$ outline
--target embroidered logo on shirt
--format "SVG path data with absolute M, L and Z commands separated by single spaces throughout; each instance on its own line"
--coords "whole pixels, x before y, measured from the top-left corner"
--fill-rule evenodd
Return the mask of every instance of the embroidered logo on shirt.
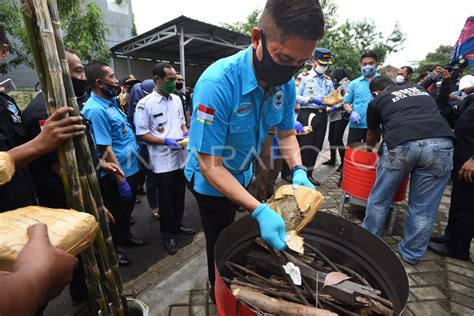
M 249 114 L 252 110 L 253 106 L 251 103 L 247 102 L 242 102 L 238 107 L 236 111 L 236 115 L 239 116 L 245 116 Z
M 13 123 L 22 123 L 21 115 L 20 115 L 18 110 L 16 106 L 12 102 L 8 101 L 7 105 L 7 109 L 9 110 Z
M 284 102 L 284 95 L 283 91 L 280 90 L 274 95 L 273 104 L 276 109 L 280 109 L 282 106 Z
M 202 104 L 200 104 L 198 105 L 197 114 L 197 121 L 203 123 L 203 124 L 212 125 L 213 117 L 214 119 L 215 110 Z

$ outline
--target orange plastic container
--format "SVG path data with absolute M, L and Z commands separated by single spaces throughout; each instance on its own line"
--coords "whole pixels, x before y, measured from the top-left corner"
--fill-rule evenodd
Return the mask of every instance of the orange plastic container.
M 376 153 L 366 151 L 355 148 L 346 147 L 343 171 L 343 176 L 341 185 L 341 189 L 348 194 L 359 199 L 367 200 L 375 183 L 376 177 L 376 169 L 378 158 Z M 408 181 L 408 176 L 401 183 L 393 197 L 393 202 L 400 202 L 405 200 Z

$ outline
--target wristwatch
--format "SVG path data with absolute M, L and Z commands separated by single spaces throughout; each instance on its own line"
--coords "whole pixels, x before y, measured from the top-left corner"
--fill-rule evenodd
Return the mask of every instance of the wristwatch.
M 305 170 L 303 171 L 307 172 L 307 168 L 305 166 L 301 165 L 296 165 L 292 167 L 291 172 L 292 177 L 295 171 L 296 172 L 298 170 Z

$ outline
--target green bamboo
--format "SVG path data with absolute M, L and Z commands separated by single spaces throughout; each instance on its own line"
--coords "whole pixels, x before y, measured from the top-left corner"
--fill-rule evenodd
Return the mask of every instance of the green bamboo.
M 51 20 L 48 13 L 47 4 L 45 0 L 22 0 L 22 9 L 29 38 L 36 64 L 36 69 L 41 80 L 42 88 L 51 112 L 55 111 L 58 104 L 65 106 L 66 100 L 62 77 L 62 71 L 57 54 L 55 41 L 51 25 Z M 84 211 L 84 207 L 78 173 L 78 167 L 76 159 L 74 146 L 72 141 L 67 141 L 59 150 L 59 156 L 63 173 L 63 180 L 68 198 L 68 204 L 75 209 L 79 211 Z M 86 274 L 89 278 L 86 282 L 91 297 L 91 301 L 96 301 L 90 306 L 97 312 L 97 304 L 102 311 L 102 315 L 108 315 L 108 305 L 101 285 L 100 272 L 97 266 L 92 246 L 83 252 L 84 263 L 86 270 Z
M 90 198 L 91 187 L 95 203 L 86 203 L 86 210 L 95 215 L 97 220 L 100 224 L 102 233 L 97 235 L 96 246 L 99 250 L 100 261 L 108 284 L 111 291 L 114 310 L 116 315 L 129 315 L 128 306 L 118 265 L 115 254 L 107 218 L 105 215 L 105 211 L 96 174 L 90 152 L 86 136 L 81 137 L 75 138 L 74 143 L 77 150 L 77 160 L 79 165 L 83 164 L 83 169 L 79 173 L 81 177 L 86 176 L 89 183 L 81 181 L 84 197 L 84 202 Z M 78 106 L 71 79 L 64 46 L 60 24 L 59 13 L 56 0 L 47 0 L 59 56 L 61 62 L 64 85 L 69 106 L 73 108 L 76 115 L 80 115 L 80 110 Z

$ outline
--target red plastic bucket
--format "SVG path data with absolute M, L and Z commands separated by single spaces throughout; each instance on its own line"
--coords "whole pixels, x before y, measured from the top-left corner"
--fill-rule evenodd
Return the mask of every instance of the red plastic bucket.
M 367 200 L 375 183 L 376 177 L 376 168 L 378 160 L 378 156 L 376 153 L 349 147 L 347 147 L 345 154 L 341 189 L 348 194 L 359 199 Z M 400 202 L 405 200 L 408 181 L 408 177 L 403 179 L 393 197 L 393 202 Z

